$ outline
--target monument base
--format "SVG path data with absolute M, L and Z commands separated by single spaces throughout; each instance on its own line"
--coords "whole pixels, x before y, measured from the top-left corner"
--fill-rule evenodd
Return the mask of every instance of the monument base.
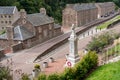
M 80 57 L 78 55 L 76 58 L 70 57 L 68 57 L 66 62 L 65 67 L 73 67 L 76 63 L 80 61 Z

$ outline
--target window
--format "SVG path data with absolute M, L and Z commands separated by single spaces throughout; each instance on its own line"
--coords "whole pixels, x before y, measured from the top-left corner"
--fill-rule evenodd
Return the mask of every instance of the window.
M 4 29 L 4 27 L 1 28 Z
M 11 18 L 10 14 L 9 17 L 10 18 Z
M 7 23 L 7 21 L 4 22 Z
M 1 17 L 2 18 L 3 18 L 2 14 Z
M 22 24 L 25 24 L 26 22 L 26 20 L 22 20 Z
M 11 21 L 8 22 L 11 24 Z
M 4 21 L 1 21 L 1 23 L 4 23 Z
M 5 14 L 5 19 L 7 17 Z

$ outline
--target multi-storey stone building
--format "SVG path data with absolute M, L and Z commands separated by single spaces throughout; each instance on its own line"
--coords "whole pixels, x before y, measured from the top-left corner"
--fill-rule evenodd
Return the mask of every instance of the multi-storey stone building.
M 69 27 L 73 24 L 78 27 L 90 22 L 95 20 L 99 18 L 109 16 L 109 15 L 114 13 L 115 11 L 115 4 L 112 2 L 107 2 L 103 3 L 88 3 L 84 4 L 86 3 L 82 4 L 67 4 L 66 8 L 63 10 L 63 14 L 62 19 L 63 20 L 62 23 L 63 28 L 65 28 Z
M 60 25 L 54 23 L 54 19 L 52 17 L 48 17 L 46 14 L 46 12 L 45 8 L 41 8 L 40 11 L 40 13 L 31 14 L 27 14 L 25 10 L 23 9 L 21 9 L 20 13 L 20 17 L 17 21 L 16 20 L 14 24 L 13 22 L 13 25 L 9 27 L 6 27 L 6 33 L 2 35 L 0 35 L 0 44 L 1 42 L 0 46 L 7 47 L 5 46 L 10 46 L 11 48 L 11 46 L 16 44 L 21 43 L 23 48 L 28 48 L 40 43 L 52 38 L 61 34 L 61 26 L 58 26 Z
M 97 14 L 97 8 L 94 3 L 89 3 L 87 4 L 67 4 L 66 8 L 63 10 L 63 14 L 62 19 L 63 17 L 62 21 L 63 20 L 62 24 L 64 24 L 61 26 L 65 27 L 69 27 L 73 24 L 75 24 L 75 26 L 81 26 L 87 23 L 95 20 L 96 18 L 97 20 L 97 16 L 98 12 Z
M 19 13 L 16 7 L 14 6 L 0 6 L 0 30 L 5 29 L 6 26 L 11 25 L 19 18 Z
M 115 4 L 112 2 L 106 2 L 104 3 L 96 3 L 96 7 L 98 8 L 98 18 L 109 16 L 109 15 L 114 13 L 115 11 Z

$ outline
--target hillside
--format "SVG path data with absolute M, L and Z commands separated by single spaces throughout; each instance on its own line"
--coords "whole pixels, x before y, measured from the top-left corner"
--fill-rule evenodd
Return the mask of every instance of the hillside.
M 102 66 L 98 68 L 96 69 L 98 70 L 96 70 L 91 74 L 90 75 L 86 80 L 120 80 L 120 61 L 117 62 L 108 64 Z

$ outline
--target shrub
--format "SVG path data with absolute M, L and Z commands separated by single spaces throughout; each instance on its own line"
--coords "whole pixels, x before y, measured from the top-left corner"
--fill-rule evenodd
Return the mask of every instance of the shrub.
M 1 67 L 0 65 L 0 80 L 7 79 L 8 80 L 12 80 L 12 75 L 10 74 L 10 70 L 12 70 L 8 67 L 3 66 Z
M 77 62 L 79 63 L 75 65 L 75 70 L 76 80 L 80 80 L 83 79 L 90 70 L 97 66 L 97 62 L 98 58 L 96 54 L 97 53 L 93 51 L 89 51 L 87 54 L 87 56 L 86 54 L 80 62 Z
M 75 73 L 74 73 L 76 76 L 75 75 L 76 79 L 76 80 L 80 80 L 83 79 L 87 72 L 87 70 L 81 63 L 80 61 L 75 67 Z
M 46 75 L 45 74 L 41 74 L 39 75 L 37 80 L 47 80 L 46 77 Z
M 59 75 L 57 74 L 52 74 L 48 76 L 47 80 L 59 80 Z
M 75 78 L 75 73 L 74 75 L 75 71 L 74 68 L 66 68 L 63 73 L 62 73 L 60 77 L 61 79 L 62 80 L 74 80 Z
M 103 48 L 107 46 L 108 45 L 112 44 L 114 39 L 118 38 L 120 36 L 116 33 L 111 33 L 108 32 L 104 33 L 100 35 L 93 37 L 91 42 L 87 45 L 87 49 L 91 51 L 94 51 L 99 52 L 103 50 Z
M 29 76 L 27 74 L 23 74 L 22 76 L 22 80 L 30 80 Z
M 40 69 L 40 65 L 39 64 L 35 64 L 34 68 L 39 69 Z

